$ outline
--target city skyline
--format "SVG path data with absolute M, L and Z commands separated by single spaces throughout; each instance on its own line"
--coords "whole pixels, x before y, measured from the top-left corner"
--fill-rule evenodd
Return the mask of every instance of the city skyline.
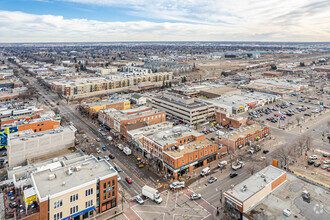
M 135 41 L 259 41 L 302 42 L 327 42 L 330 38 L 330 31 L 327 25 L 330 21 L 328 13 L 330 6 L 327 1 L 317 1 L 305 0 L 298 3 L 292 0 L 283 2 L 275 0 L 271 0 L 263 2 L 255 1 L 202 1 L 174 1 L 170 0 L 153 2 L 148 0 L 137 1 L 91 0 L 37 0 L 33 1 L 21 0 L 5 1 L 0 2 L 0 39 L 0 43 L 31 42 L 103 42 L 112 41 L 116 42 Z

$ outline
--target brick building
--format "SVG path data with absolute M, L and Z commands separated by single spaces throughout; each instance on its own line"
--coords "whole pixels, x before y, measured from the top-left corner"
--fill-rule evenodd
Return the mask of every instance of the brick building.
M 84 106 L 90 114 L 97 113 L 99 112 L 99 110 L 112 108 L 118 110 L 123 110 L 130 109 L 130 101 L 128 100 L 109 100 L 111 101 L 106 100 L 108 101 L 104 101 L 88 103 L 84 104 Z
M 154 159 L 160 168 L 164 169 L 165 172 L 173 176 L 173 178 L 179 178 L 177 177 L 188 173 L 199 167 L 205 166 L 212 161 L 217 159 L 219 153 L 223 153 L 227 150 L 224 148 L 218 149 L 218 145 L 205 138 L 205 135 L 189 128 L 182 126 L 178 126 L 160 131 L 145 132 L 142 142 L 145 156 L 150 159 Z
M 219 141 L 220 144 L 227 147 L 232 151 L 234 151 L 238 148 L 240 148 L 250 144 L 255 141 L 258 141 L 263 138 L 269 135 L 270 130 L 267 126 L 260 124 L 253 124 L 253 125 L 242 127 L 226 135 L 223 135 Z
M 225 112 L 217 111 L 216 114 L 216 119 L 217 123 L 224 127 L 232 127 L 236 129 L 246 125 L 248 121 L 246 118 L 238 116 L 230 116 L 230 114 Z

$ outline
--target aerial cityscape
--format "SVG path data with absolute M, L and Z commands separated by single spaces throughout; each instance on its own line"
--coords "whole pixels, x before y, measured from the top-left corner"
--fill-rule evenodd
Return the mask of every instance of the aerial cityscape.
M 287 219 L 330 220 L 330 61 L 329 2 L 314 0 L 296 1 L 290 0 L 242 1 L 213 0 L 207 1 L 151 0 L 3 0 L 0 6 L 0 220 L 80 220 L 84 219 L 107 220 L 263 220 Z

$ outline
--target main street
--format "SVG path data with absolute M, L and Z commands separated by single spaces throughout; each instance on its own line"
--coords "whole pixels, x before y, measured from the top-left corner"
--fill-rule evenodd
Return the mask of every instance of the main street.
M 116 159 L 109 161 L 114 167 L 114 163 L 120 167 L 123 171 L 119 173 L 121 178 L 119 190 L 125 193 L 125 197 L 129 199 L 141 193 L 142 188 L 145 184 L 155 187 L 157 184 L 157 176 L 151 172 L 145 167 L 143 168 L 139 168 L 135 165 L 135 161 L 129 160 L 133 157 L 128 157 L 121 152 L 118 148 L 110 149 L 111 153 L 115 155 Z M 75 109 L 75 105 L 69 103 L 68 104 L 60 99 L 57 94 L 46 90 L 43 86 L 39 85 L 38 81 L 34 77 L 26 76 L 20 71 L 22 77 L 29 81 L 30 84 L 36 88 L 41 95 L 39 98 L 39 102 L 42 103 L 46 100 L 54 100 L 55 104 L 59 109 L 62 116 L 71 121 L 73 125 L 77 127 L 85 130 L 87 135 L 91 138 L 100 138 L 102 145 L 108 145 L 108 142 L 105 137 L 101 136 L 98 131 L 99 127 L 91 122 L 88 118 L 83 118 Z M 126 175 L 130 177 L 134 180 L 132 184 L 128 184 L 125 180 Z M 57 102 L 60 105 L 56 105 Z M 103 154 L 104 157 L 107 154 Z M 97 157 L 96 152 L 95 155 Z

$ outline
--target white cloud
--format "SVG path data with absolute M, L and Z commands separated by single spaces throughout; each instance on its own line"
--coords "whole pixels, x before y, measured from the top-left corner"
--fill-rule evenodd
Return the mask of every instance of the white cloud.
M 141 21 L 123 22 L 109 22 L 81 19 L 66 19 L 62 16 L 29 14 L 21 12 L 0 11 L 0 42 L 76 41 L 160 41 L 183 40 L 187 41 L 200 40 L 219 41 L 223 40 L 252 41 L 329 41 L 330 37 L 329 25 L 330 21 L 330 5 L 327 0 L 297 0 L 267 0 L 263 1 L 257 0 L 205 0 L 201 1 L 193 0 L 120 0 L 60 0 L 86 4 L 101 5 L 105 7 L 115 6 L 126 8 L 127 13 L 141 17 Z M 151 19 L 157 19 L 163 22 L 146 21 Z

